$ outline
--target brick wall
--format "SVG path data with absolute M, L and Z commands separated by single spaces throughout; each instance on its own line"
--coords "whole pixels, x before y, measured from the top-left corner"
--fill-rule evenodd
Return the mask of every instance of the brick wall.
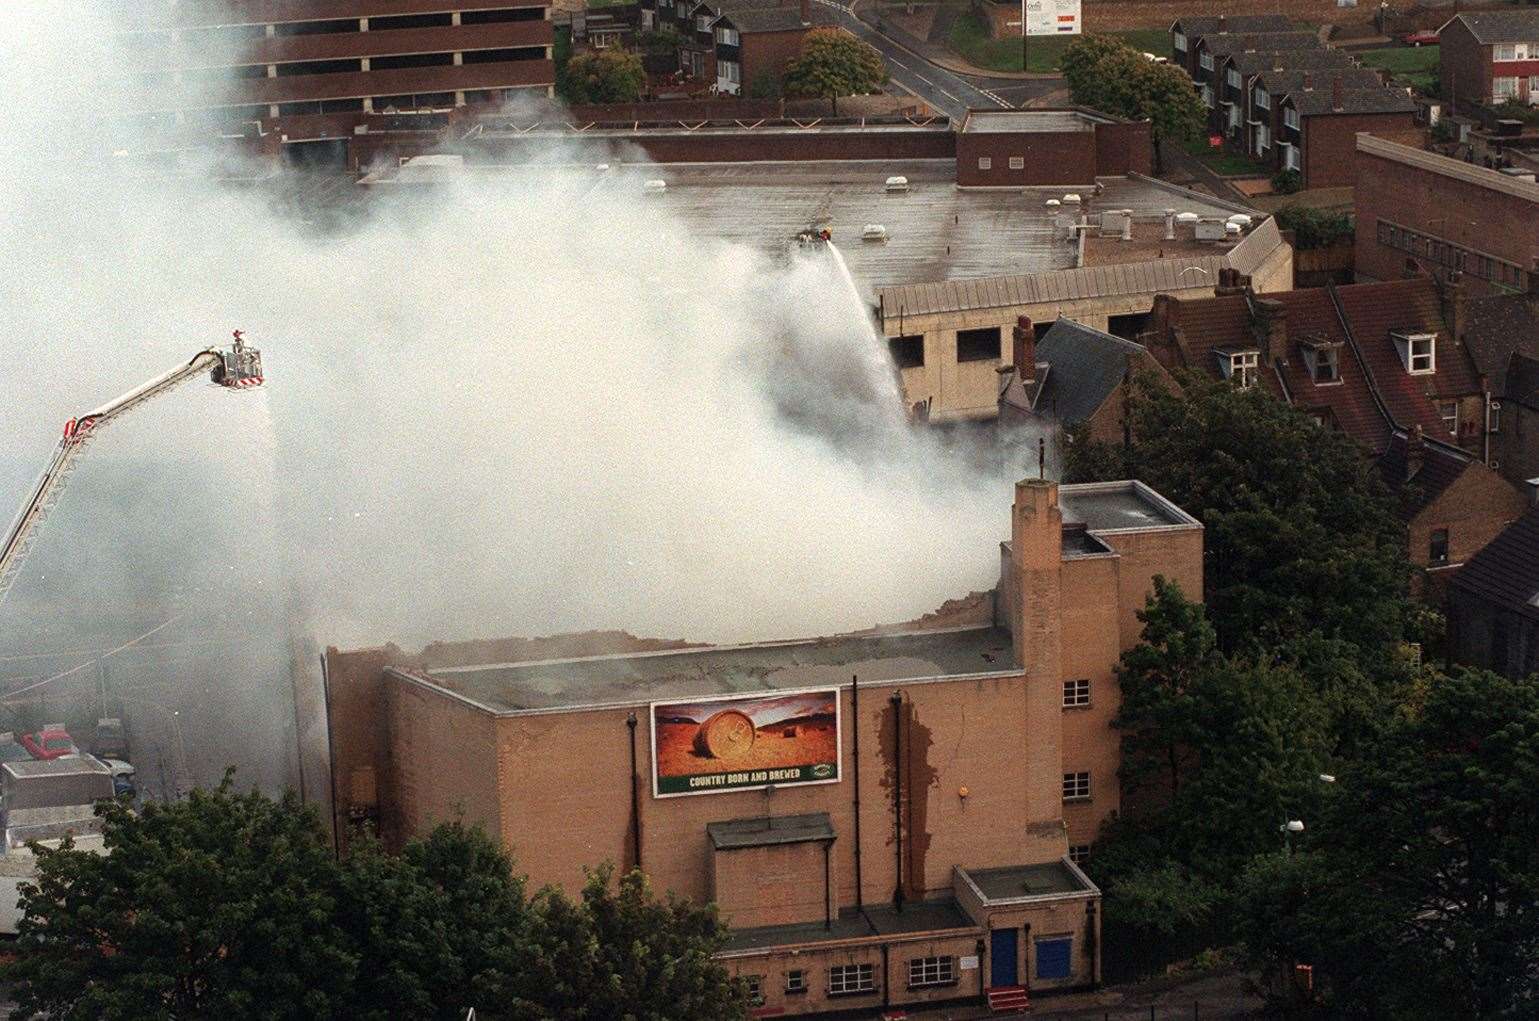
M 1125 175 L 1129 173 L 1152 175 L 1152 129 L 1148 121 L 1096 125 L 1095 129 L 1096 143 L 1097 176 Z
M 741 86 L 745 92 L 751 88 L 758 77 L 768 74 L 783 78 L 786 65 L 798 56 L 809 29 L 804 28 L 785 32 L 757 32 L 741 36 L 742 78 Z
M 824 844 L 820 842 L 802 842 L 793 844 L 715 851 L 712 857 L 712 897 L 726 922 L 735 928 L 822 922 L 825 916 L 824 883 Z
M 461 819 L 469 825 L 481 825 L 490 835 L 503 831 L 494 718 L 479 709 L 421 686 L 394 681 L 385 686 L 385 716 L 391 751 L 385 782 L 392 796 L 383 809 L 382 828 L 395 838 L 424 835 L 440 823 Z
M 991 187 L 1041 185 L 1091 185 L 1097 174 L 1097 136 L 1088 130 L 1062 132 L 960 132 L 956 136 L 957 183 L 966 187 Z M 1022 160 L 1020 169 L 1011 169 L 1010 161 L 1013 157 Z M 986 169 L 980 161 L 990 163 Z
M 1429 567 L 1430 538 L 1433 530 L 1447 528 L 1449 533 L 1449 565 L 1457 565 L 1469 560 L 1527 508 L 1527 499 L 1518 489 L 1495 472 L 1478 463 L 1473 463 L 1435 500 L 1410 521 L 1408 526 L 1409 558 L 1419 567 Z
M 1356 134 L 1360 132 L 1379 134 L 1417 130 L 1412 113 L 1388 114 L 1336 114 L 1332 113 L 1300 117 L 1303 136 L 1301 148 L 1301 167 L 1304 188 L 1318 188 L 1351 186 L 1355 179 L 1353 160 L 1356 148 Z M 1273 157 L 1279 147 L 1273 145 Z
M 957 135 L 947 131 L 819 133 L 812 129 L 803 134 L 763 134 L 745 133 L 701 135 L 682 132 L 676 135 L 608 136 L 600 144 L 601 148 L 617 142 L 638 146 L 658 163 L 696 162 L 921 159 L 954 159 Z M 513 162 L 548 149 L 547 140 L 501 140 L 481 146 L 488 162 Z M 580 145 L 581 141 L 575 136 L 569 144 Z
M 1475 102 L 1487 102 L 1491 94 L 1490 48 L 1479 44 L 1462 21 L 1455 20 L 1444 28 L 1439 38 L 1440 94 L 1460 106 Z
M 910 959 L 948 955 L 959 959 L 977 954 L 977 935 L 967 935 L 900 937 L 888 940 L 889 952 L 884 956 L 879 944 L 808 944 L 791 951 L 788 947 L 765 953 L 733 954 L 723 962 L 734 976 L 758 976 L 765 1002 L 759 1016 L 798 1015 L 827 1011 L 876 1011 L 886 1002 L 912 1004 L 980 997 L 983 968 L 958 970 L 956 984 L 911 990 L 906 987 Z M 869 993 L 840 996 L 828 994 L 828 969 L 834 965 L 871 964 L 876 988 Z M 786 994 L 786 976 L 792 971 L 802 971 L 807 987 L 805 992 Z
M 1402 278 L 1409 253 L 1379 243 L 1377 231 L 1379 218 L 1528 269 L 1539 256 L 1539 205 L 1521 198 L 1363 152 L 1356 152 L 1353 161 L 1356 182 L 1355 197 L 1357 220 L 1355 263 L 1359 279 L 1386 280 Z M 1467 271 L 1463 278 L 1477 294 L 1489 285 Z

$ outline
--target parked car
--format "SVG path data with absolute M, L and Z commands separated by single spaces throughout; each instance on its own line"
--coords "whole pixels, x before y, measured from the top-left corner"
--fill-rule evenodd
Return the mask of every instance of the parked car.
M 0 732 L 0 763 L 15 761 L 29 760 L 33 758 L 29 751 L 17 741 L 13 732 Z
M 128 742 L 122 721 L 118 718 L 100 718 L 97 723 L 93 740 L 92 752 L 101 758 L 127 759 L 129 754 Z
M 34 759 L 45 760 L 55 759 L 68 755 L 76 755 L 80 752 L 61 722 L 47 725 L 36 733 L 21 735 L 21 743 Z
M 135 767 L 127 761 L 114 758 L 101 758 L 111 771 L 114 794 L 120 796 L 126 794 L 132 796 L 137 794 L 134 778 L 136 773 Z
M 1410 33 L 1402 37 L 1402 41 L 1406 46 L 1419 47 L 1425 45 L 1437 45 L 1439 41 L 1439 33 L 1434 30 L 1423 30 Z

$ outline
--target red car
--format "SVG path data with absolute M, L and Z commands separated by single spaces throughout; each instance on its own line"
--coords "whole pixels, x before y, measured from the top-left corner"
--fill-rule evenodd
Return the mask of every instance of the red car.
M 1406 46 L 1419 47 L 1423 45 L 1437 45 L 1439 41 L 1439 35 L 1437 31 L 1431 30 L 1423 30 L 1402 36 L 1402 41 Z
M 49 760 L 72 754 L 78 754 L 78 750 L 70 736 L 62 725 L 50 724 L 34 734 L 23 734 L 19 740 L 34 759 Z

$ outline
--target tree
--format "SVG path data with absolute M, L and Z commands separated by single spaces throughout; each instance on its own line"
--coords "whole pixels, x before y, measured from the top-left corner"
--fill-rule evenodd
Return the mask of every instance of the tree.
M 762 71 L 755 75 L 747 90 L 749 99 L 779 99 L 784 91 L 781 78 L 771 71 Z
M 291 794 L 276 802 L 257 793 L 236 794 L 231 773 L 213 791 L 194 791 L 185 802 L 146 805 L 141 815 L 116 802 L 100 806 L 107 855 L 97 855 L 65 846 L 55 851 L 36 846 L 40 874 L 35 884 L 24 884 L 16 960 L 6 971 L 15 986 L 16 1017 L 100 1019 L 343 1015 L 359 961 L 336 917 L 337 865 L 313 815 Z
M 552 998 L 550 1016 L 565 1021 L 707 1021 L 747 1017 L 746 991 L 711 956 L 725 944 L 726 928 L 711 907 L 701 907 L 673 897 L 660 901 L 654 896 L 643 873 L 633 869 L 614 882 L 612 867 L 604 866 L 591 872 L 578 905 L 554 890 L 543 893 L 538 906 L 548 955 L 561 963 L 573 993 Z
M 1243 887 L 1246 946 L 1263 959 L 1310 962 L 1323 977 L 1330 1005 L 1341 1014 L 1462 1019 L 1531 1016 L 1539 1005 L 1539 978 L 1532 967 L 1539 950 L 1539 810 L 1531 794 L 1539 782 L 1539 680 L 1516 681 L 1485 671 L 1461 670 L 1428 684 L 1422 699 L 1388 720 L 1361 760 L 1344 768 L 1327 813 L 1313 832 L 1310 863 L 1287 869 L 1262 863 L 1252 868 Z
M 1089 481 L 1110 466 L 1146 482 L 1202 521 L 1205 527 L 1204 601 L 1225 653 L 1272 651 L 1307 638 L 1346 641 L 1370 676 L 1380 676 L 1391 665 L 1411 614 L 1404 532 L 1390 496 L 1358 446 L 1342 432 L 1326 429 L 1258 387 L 1246 390 L 1190 372 L 1181 377 L 1181 393 L 1134 379 L 1128 416 L 1131 442 L 1114 458 L 1097 443 L 1083 441 L 1067 446 L 1066 475 L 1070 481 Z
M 646 77 L 640 56 L 634 52 L 617 48 L 595 51 L 585 51 L 573 54 L 567 62 L 565 71 L 566 99 L 571 103 L 594 104 L 632 102 L 640 98 Z
M 784 86 L 788 95 L 830 99 L 832 112 L 837 116 L 837 100 L 840 96 L 871 93 L 886 80 L 887 74 L 883 60 L 874 48 L 838 28 L 814 29 L 808 33 L 798 57 L 789 63 L 785 71 Z
M 1082 36 L 1066 49 L 1060 65 L 1074 102 L 1121 118 L 1149 121 L 1157 165 L 1162 141 L 1179 141 L 1201 135 L 1207 116 L 1189 75 L 1177 64 L 1152 62 L 1132 47 L 1110 36 Z

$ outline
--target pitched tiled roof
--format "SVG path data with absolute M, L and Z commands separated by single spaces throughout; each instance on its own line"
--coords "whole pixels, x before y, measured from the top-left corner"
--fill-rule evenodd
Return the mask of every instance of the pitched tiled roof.
M 1295 27 L 1290 18 L 1280 14 L 1262 15 L 1207 16 L 1187 17 L 1177 20 L 1172 27 L 1181 29 L 1190 38 L 1216 32 L 1291 32 Z
M 1065 318 L 1059 318 L 1036 346 L 1036 361 L 1050 366 L 1046 380 L 1036 404 L 1037 409 L 1067 425 L 1074 425 L 1087 419 L 1099 409 L 1124 378 L 1132 361 L 1147 358 L 1149 353 L 1139 344 L 1110 335 Z
M 1336 91 L 1331 81 L 1318 82 L 1313 89 L 1290 92 L 1284 100 L 1302 115 L 1400 113 L 1414 113 L 1416 106 L 1406 90 L 1382 86 L 1365 89 L 1342 89 L 1340 95 L 1341 109 L 1336 108 Z
M 1514 354 L 1505 375 L 1504 399 L 1508 399 L 1531 408 L 1539 408 L 1539 361 L 1522 354 Z
M 1518 611 L 1530 617 L 1539 617 L 1539 557 L 1539 507 L 1528 511 L 1510 525 L 1464 565 L 1450 581 L 1451 588 L 1477 596 L 1498 606 Z
M 1310 50 L 1322 47 L 1315 32 L 1301 31 L 1284 32 L 1244 33 L 1212 33 L 1202 36 L 1201 43 L 1210 53 L 1217 55 L 1248 51 L 1260 51 Z
M 1539 11 L 1494 11 L 1462 13 L 1451 20 L 1461 21 L 1466 25 L 1479 43 L 1486 44 L 1505 42 L 1518 42 L 1539 39 Z
M 1327 70 L 1292 68 L 1262 70 L 1258 77 L 1272 95 L 1279 96 L 1309 88 L 1331 87 L 1331 83 L 1339 79 L 1345 89 L 1363 89 L 1377 87 L 1380 83 L 1379 75 L 1370 68 L 1343 68 Z
M 1342 50 L 1334 49 L 1302 49 L 1276 50 L 1263 48 L 1255 51 L 1230 53 L 1225 59 L 1233 62 L 1235 67 L 1244 74 L 1251 74 L 1259 71 L 1272 70 L 1324 71 L 1357 69 L 1357 65 L 1352 57 Z
M 1447 445 L 1423 440 L 1420 461 L 1415 470 L 1408 473 L 1408 440 L 1405 432 L 1395 432 L 1376 464 L 1387 486 L 1402 494 L 1401 513 L 1408 520 L 1430 504 L 1461 476 L 1474 460 L 1469 454 Z
M 741 33 L 777 32 L 798 30 L 804 27 L 799 9 L 782 7 L 766 9 L 729 10 L 722 17 Z
M 1489 296 L 1470 300 L 1466 311 L 1463 340 L 1478 370 L 1487 376 L 1494 394 L 1508 396 L 1507 370 L 1514 354 L 1520 354 L 1539 359 L 1539 300 L 1521 294 Z M 1530 393 L 1530 399 L 1539 395 Z
M 1399 428 L 1421 425 L 1426 435 L 1443 438 L 1447 433 L 1434 401 L 1481 392 L 1478 377 L 1463 347 L 1454 342 L 1444 322 L 1435 283 L 1424 277 L 1414 279 L 1350 285 L 1335 290 L 1344 314 L 1380 396 Z M 1396 332 L 1436 334 L 1435 373 L 1424 376 L 1409 375 L 1392 334 Z

